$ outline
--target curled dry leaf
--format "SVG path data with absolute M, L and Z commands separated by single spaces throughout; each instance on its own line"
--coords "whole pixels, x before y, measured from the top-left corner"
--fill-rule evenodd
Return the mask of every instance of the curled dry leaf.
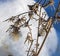
M 16 26 L 22 25 L 21 24 L 21 20 L 19 19 L 13 24 Z
M 41 29 L 39 29 L 38 36 L 44 36 L 46 32 L 43 28 Z
M 26 17 L 24 16 L 22 16 L 21 19 L 22 22 L 26 22 Z
M 33 12 L 37 14 L 38 9 L 39 5 L 38 3 L 35 3 L 33 7 Z
M 29 9 L 36 14 L 37 14 L 38 9 L 39 5 L 40 4 L 36 3 L 33 5 L 28 5 Z
M 32 42 L 33 41 L 31 33 L 29 32 L 27 35 L 26 39 L 24 43 L 25 45 L 26 41 L 28 41 L 28 44 Z

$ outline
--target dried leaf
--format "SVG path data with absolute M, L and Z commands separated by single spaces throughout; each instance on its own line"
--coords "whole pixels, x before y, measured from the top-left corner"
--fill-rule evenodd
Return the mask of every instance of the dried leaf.
M 25 41 L 24 44 L 25 44 L 27 40 L 28 42 L 28 44 L 32 42 L 33 41 L 31 33 L 28 33 Z

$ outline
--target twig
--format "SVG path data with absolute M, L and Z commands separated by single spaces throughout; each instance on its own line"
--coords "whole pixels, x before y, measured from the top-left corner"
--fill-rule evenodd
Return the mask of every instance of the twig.
M 33 43 L 33 39 L 32 41 L 29 48 L 27 55 L 28 56 L 29 56 L 29 53 Z
M 36 42 L 36 52 L 37 54 L 38 47 L 38 43 L 39 35 L 38 37 L 39 32 L 40 20 L 41 11 L 42 7 L 40 9 L 39 16 L 38 27 L 37 39 Z
M 44 44 L 46 40 L 50 30 L 54 21 L 52 19 L 52 21 L 49 28 L 43 41 L 38 51 L 37 55 L 39 55 L 39 54 L 41 51 Z

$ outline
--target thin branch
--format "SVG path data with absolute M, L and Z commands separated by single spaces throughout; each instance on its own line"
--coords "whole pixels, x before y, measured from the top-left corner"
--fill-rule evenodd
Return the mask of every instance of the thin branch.
M 48 25 L 48 30 L 44 39 L 38 51 L 37 56 L 38 56 L 41 51 L 46 40 L 51 28 L 53 23 L 55 22 L 51 19 L 52 23 L 51 21 L 50 26 Z M 49 24 L 49 22 L 47 23 Z
M 27 55 L 28 56 L 29 56 L 29 53 L 33 43 L 33 39 L 32 41 L 29 48 Z
M 42 6 L 40 9 L 39 16 L 38 27 L 37 37 L 36 44 L 36 54 L 38 50 L 38 44 L 39 46 L 38 42 L 39 36 L 38 37 L 39 32 L 39 28 L 41 20 L 40 22 L 40 18 L 41 12 Z

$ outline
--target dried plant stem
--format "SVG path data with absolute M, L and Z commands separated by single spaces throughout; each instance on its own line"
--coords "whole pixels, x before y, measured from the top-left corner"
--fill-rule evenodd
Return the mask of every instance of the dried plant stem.
M 33 39 L 32 41 L 29 48 L 27 55 L 28 56 L 29 56 L 29 53 L 33 43 Z
M 39 15 L 38 26 L 38 31 L 37 35 L 36 46 L 36 54 L 38 50 L 38 48 L 39 42 L 38 44 L 39 35 L 38 37 L 39 32 L 40 20 L 41 22 L 40 18 L 41 12 L 42 6 L 40 9 Z
M 43 41 L 38 51 L 37 56 L 38 56 L 41 51 L 46 40 L 51 28 L 54 21 L 52 19 L 52 22 L 49 28 Z
M 29 56 L 29 53 L 31 48 L 33 44 L 33 40 L 32 38 L 31 43 L 29 47 L 29 49 L 27 55 L 28 56 Z M 32 34 L 31 29 L 28 25 L 29 30 L 31 34 L 31 38 L 32 36 Z M 30 22 L 30 19 L 29 20 Z
M 30 12 L 30 11 L 22 13 L 18 15 L 15 16 L 19 16 Z

